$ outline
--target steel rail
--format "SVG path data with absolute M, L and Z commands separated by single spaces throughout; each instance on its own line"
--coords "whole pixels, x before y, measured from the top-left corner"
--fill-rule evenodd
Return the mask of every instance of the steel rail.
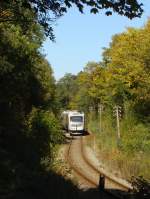
M 72 135 L 71 142 L 70 141 L 69 146 L 67 150 L 67 154 L 66 152 L 67 156 L 66 159 L 69 163 L 71 166 L 71 167 L 75 172 L 75 173 L 85 180 L 87 183 L 95 187 L 97 187 L 97 183 L 93 181 L 86 176 L 76 167 L 72 161 L 71 156 L 70 158 L 71 152 L 72 149 L 71 149 L 73 138 L 73 137 Z
M 126 191 L 128 192 L 132 190 L 132 186 L 130 185 L 128 185 L 124 184 L 113 177 L 112 176 L 110 177 L 106 172 L 102 171 L 94 166 L 88 159 L 85 153 L 85 151 L 83 141 L 83 137 L 81 137 L 81 148 L 82 156 L 85 162 L 96 172 L 100 175 L 101 175 L 101 174 L 105 176 L 105 179 L 114 183 L 115 184 L 119 185 L 119 187 L 121 187 Z
M 122 190 L 126 191 L 127 193 L 132 189 L 131 186 L 128 186 L 122 183 L 111 177 L 107 174 L 105 172 L 101 171 L 92 164 L 87 158 L 85 154 L 83 141 L 83 137 L 81 137 L 80 140 L 81 154 L 84 161 L 89 167 L 97 173 L 97 175 L 101 176 L 101 173 L 105 178 L 105 179 L 109 181 L 110 182 L 114 182 L 112 183 L 122 188 Z M 67 153 L 67 159 L 72 168 L 78 176 L 79 176 L 91 185 L 95 187 L 97 187 L 99 186 L 98 183 L 94 182 L 95 181 L 86 176 L 85 175 L 82 171 L 77 168 L 72 161 L 70 156 L 71 156 L 72 145 L 73 137 L 72 135 L 71 139 L 71 143 L 70 141 Z M 119 192 L 116 194 L 111 191 L 108 191 L 108 188 L 107 190 L 103 190 L 105 191 L 109 194 L 110 194 L 116 198 L 124 198 L 125 195 L 124 194 L 120 194 Z

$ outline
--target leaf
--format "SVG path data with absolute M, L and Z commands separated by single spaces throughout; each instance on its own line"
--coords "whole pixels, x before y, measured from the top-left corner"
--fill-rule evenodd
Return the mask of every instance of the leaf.
M 92 8 L 90 11 L 90 12 L 95 14 L 99 12 L 97 8 Z
M 69 9 L 71 6 L 71 2 L 70 4 L 69 0 L 65 0 L 64 2 Z
M 67 12 L 67 9 L 65 7 L 61 7 L 60 10 L 62 12 Z
M 112 12 L 111 11 L 107 11 L 105 14 L 108 16 L 112 15 Z

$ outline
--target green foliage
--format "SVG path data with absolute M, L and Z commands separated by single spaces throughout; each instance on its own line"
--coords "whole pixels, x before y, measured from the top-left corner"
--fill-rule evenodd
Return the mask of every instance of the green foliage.
M 124 150 L 128 151 L 128 153 L 135 153 L 133 152 L 139 153 L 137 152 L 144 153 L 149 153 L 150 149 L 150 143 L 149 128 L 144 125 L 139 123 L 140 124 L 135 124 L 129 128 L 126 128 L 126 131 L 125 128 L 127 126 L 124 126 L 125 133 L 124 131 L 123 133 L 123 137 L 122 141 L 123 149 Z
M 121 172 L 122 177 L 126 178 L 131 179 L 132 176 L 137 176 L 142 175 L 145 179 L 149 179 L 150 177 L 148 168 L 150 165 L 149 152 L 150 154 L 150 137 L 149 126 L 146 125 L 138 121 L 128 105 L 127 105 L 125 110 L 124 117 L 121 121 L 120 129 L 121 135 L 121 141 L 118 147 L 117 138 L 116 121 L 112 116 L 111 112 L 108 110 L 103 111 L 102 116 L 102 132 L 99 131 L 100 126 L 99 125 L 99 118 L 95 120 L 92 114 L 89 118 L 90 119 L 88 128 L 93 132 L 96 137 L 96 141 L 99 151 L 100 156 L 100 160 L 106 165 L 107 165 L 110 170 L 115 170 Z
M 148 61 L 147 56 L 149 57 L 148 49 L 150 48 L 148 44 L 148 39 L 150 39 L 150 34 L 148 30 L 149 24 L 149 20 L 145 27 L 141 29 L 134 29 L 130 28 L 125 32 L 119 35 L 116 35 L 113 39 L 109 49 L 105 51 L 105 57 L 107 54 L 107 59 L 111 60 L 107 65 L 110 76 L 111 87 L 112 93 L 111 91 L 112 98 L 116 104 L 117 103 L 116 96 L 119 95 L 122 99 L 122 106 L 125 100 L 132 100 L 132 105 L 133 103 L 136 108 L 137 111 L 139 106 L 139 113 L 146 116 L 147 115 L 146 111 L 140 111 L 140 107 L 144 104 L 145 110 L 148 109 L 148 105 L 150 100 L 149 95 L 150 82 L 149 81 L 150 74 Z M 119 86 L 116 86 L 117 81 Z
M 76 95 L 73 99 L 73 102 L 76 103 L 78 108 L 85 111 L 86 112 L 88 112 L 90 107 L 92 106 L 97 112 L 98 110 L 98 104 L 105 101 L 105 93 L 104 89 L 106 81 L 105 80 L 105 71 L 103 67 L 98 63 L 93 62 L 89 62 L 84 69 L 84 71 L 79 73 L 77 79 L 76 83 L 78 86 L 78 91 Z
M 42 178 L 47 169 L 51 164 L 55 150 L 55 146 L 60 142 L 62 137 L 59 124 L 53 113 L 55 110 L 55 82 L 50 64 L 46 61 L 44 57 L 40 52 L 40 48 L 44 38 L 42 28 L 35 23 L 25 26 L 26 30 L 21 25 L 14 23 L 15 24 L 6 23 L 4 24 L 0 24 L 0 177 L 0 194 L 2 193 L 5 198 L 16 198 L 16 193 L 22 194 L 22 199 L 27 194 L 32 186 L 36 188 L 36 180 L 38 175 Z M 29 195 L 32 199 L 32 194 Z
M 109 48 L 104 48 L 103 58 L 103 62 L 99 63 L 89 62 L 82 72 L 77 75 L 77 79 L 76 83 L 79 89 L 73 101 L 76 103 L 78 108 L 83 107 L 86 111 L 92 106 L 97 112 L 98 108 L 98 104 L 104 104 L 107 106 L 111 107 L 115 105 L 120 105 L 124 109 L 126 102 L 130 102 L 130 107 L 135 114 L 138 119 L 145 122 L 149 122 L 150 86 L 150 73 L 149 66 L 150 62 L 149 57 L 150 41 L 150 23 L 149 20 L 143 28 L 139 29 L 128 28 L 126 32 L 114 36 L 111 43 Z
M 83 110 L 87 112 L 92 105 L 93 113 L 92 117 L 98 116 L 98 107 L 99 103 L 109 105 L 109 109 L 108 113 L 104 115 L 103 130 L 100 135 L 101 149 L 105 143 L 105 149 L 111 149 L 119 158 L 119 168 L 121 168 L 123 162 L 122 157 L 131 152 L 133 154 L 138 157 L 146 157 L 149 152 L 150 148 L 149 136 L 147 124 L 149 120 L 148 110 L 150 102 L 150 72 L 149 68 L 150 62 L 149 54 L 150 50 L 150 21 L 141 29 L 129 29 L 124 33 L 115 36 L 112 41 L 109 48 L 104 50 L 104 61 L 100 63 L 89 62 L 83 71 L 76 76 L 68 74 L 58 82 L 55 88 L 55 82 L 50 64 L 46 60 L 39 50 L 44 39 L 44 33 L 54 39 L 53 31 L 51 22 L 53 17 L 59 17 L 73 5 L 77 6 L 80 12 L 83 12 L 84 5 L 89 5 L 92 13 L 96 13 L 101 9 L 108 9 L 106 15 L 112 14 L 109 10 L 111 8 L 118 13 L 132 18 L 141 14 L 141 5 L 135 1 L 123 3 L 106 1 L 51 1 L 17 0 L 11 1 L 0 1 L 0 22 L 5 22 L 0 24 L 0 177 L 0 193 L 7 197 L 14 198 L 28 195 L 32 198 L 31 192 L 35 194 L 35 190 L 39 189 L 37 180 L 42 179 L 42 182 L 45 186 L 45 179 L 46 169 L 50 168 L 51 162 L 56 149 L 55 146 L 62 141 L 62 136 L 59 124 L 54 114 L 58 111 L 57 105 L 62 109 L 75 108 Z M 114 118 L 113 120 L 110 115 L 110 110 L 115 103 L 122 105 L 123 109 L 123 113 L 121 126 L 122 130 L 122 142 L 118 150 L 116 142 Z M 133 112 L 135 118 L 129 117 L 129 107 Z M 143 162 L 140 167 L 145 169 L 145 159 L 143 158 Z M 53 184 L 51 177 L 49 175 L 50 184 Z M 119 156 L 120 152 L 124 152 L 123 156 Z M 135 154 L 140 151 L 142 155 Z M 129 106 L 125 107 L 128 100 Z M 131 124 L 127 125 L 129 119 Z M 58 99 L 56 102 L 56 95 Z M 147 163 L 149 166 L 149 159 Z
M 34 145 L 34 146 L 38 152 L 39 155 L 41 159 L 44 158 L 49 157 L 49 159 L 52 159 L 53 155 L 52 157 L 54 151 L 53 150 L 56 144 L 61 143 L 63 138 L 63 135 L 60 129 L 59 121 L 56 118 L 52 112 L 42 110 L 38 109 L 33 109 L 29 116 L 29 118 L 27 123 L 28 129 L 28 134 L 27 136 L 33 141 Z
M 77 91 L 78 87 L 76 81 L 76 76 L 69 73 L 68 74 L 64 74 L 66 75 L 58 81 L 56 87 L 56 94 L 58 103 L 60 107 L 60 109 L 67 109 L 71 108 L 71 104 L 70 104 L 74 97 Z
M 39 49 L 42 39 L 36 37 L 36 34 L 34 37 L 35 31 L 30 30 L 30 34 L 24 35 L 22 31 L 21 27 L 7 24 L 4 25 L 0 25 L 0 32 L 1 36 L 0 45 L 0 91 L 0 103 L 2 108 L 4 104 L 7 106 L 7 109 L 13 112 L 14 109 L 16 116 L 12 116 L 19 118 L 25 117 L 29 113 L 33 106 L 43 106 L 49 102 L 52 102 L 54 97 L 54 80 L 52 76 L 52 71 L 49 64 L 45 60 L 43 56 L 39 54 Z M 37 25 L 37 30 L 39 27 Z

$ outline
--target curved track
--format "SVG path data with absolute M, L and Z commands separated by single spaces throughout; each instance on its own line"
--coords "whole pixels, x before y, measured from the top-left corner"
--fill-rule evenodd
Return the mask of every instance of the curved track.
M 105 173 L 98 168 L 96 168 L 94 164 L 90 161 L 89 162 L 88 156 L 85 151 L 83 136 L 73 136 L 70 138 L 70 142 L 67 151 L 67 159 L 72 168 L 78 176 L 82 179 L 82 183 L 88 187 L 89 188 L 94 188 L 98 187 L 103 189 L 103 187 L 105 187 L 104 190 L 107 191 L 108 194 L 110 194 L 116 198 L 125 198 L 132 187 L 131 186 L 117 180 L 117 178 L 110 176 L 106 173 Z M 101 179 L 100 177 L 101 175 Z

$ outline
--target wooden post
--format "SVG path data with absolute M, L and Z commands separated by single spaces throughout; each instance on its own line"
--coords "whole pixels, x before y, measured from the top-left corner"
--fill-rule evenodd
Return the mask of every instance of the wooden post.
M 100 134 L 102 131 L 102 107 L 100 105 Z
M 117 106 L 116 108 L 116 112 L 117 126 L 117 136 L 119 142 L 121 136 L 120 135 L 120 127 L 119 114 L 119 106 Z
M 105 188 L 105 176 L 102 174 L 100 174 L 99 183 L 99 188 L 100 190 L 104 190 Z
M 117 141 L 118 147 L 120 144 L 121 136 L 120 127 L 120 123 L 121 111 L 121 107 L 119 106 L 115 106 L 113 111 L 116 118 L 117 128 Z

